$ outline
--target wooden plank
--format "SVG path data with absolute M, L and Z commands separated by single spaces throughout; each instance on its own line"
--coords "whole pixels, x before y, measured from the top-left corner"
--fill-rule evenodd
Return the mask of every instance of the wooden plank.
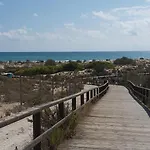
M 58 107 L 59 108 L 58 112 L 58 116 L 59 118 L 58 119 L 60 120 L 64 118 L 65 117 L 64 106 L 64 102 L 63 102 L 59 104 Z
M 89 99 L 89 92 L 87 92 L 86 95 L 86 101 L 90 100 Z
M 81 97 L 81 107 L 84 103 L 84 94 L 82 94 Z
M 72 101 L 72 111 L 76 109 L 76 98 L 73 98 Z
M 90 98 L 93 98 L 93 90 L 91 90 L 90 93 Z
M 41 131 L 41 114 L 39 111 L 38 113 L 33 115 L 33 139 L 36 139 L 39 135 L 40 137 Z M 41 150 L 41 142 L 37 144 L 34 148 L 34 150 Z
M 108 93 L 99 101 L 93 106 L 89 114 L 86 115 L 84 119 L 80 120 L 80 121 L 76 129 L 76 135 L 71 139 L 67 140 L 59 146 L 58 150 L 95 150 L 117 150 L 132 149 L 141 150 L 145 150 L 150 148 L 150 121 L 149 117 L 145 111 L 132 97 L 128 92 L 126 88 L 122 86 L 110 86 Z

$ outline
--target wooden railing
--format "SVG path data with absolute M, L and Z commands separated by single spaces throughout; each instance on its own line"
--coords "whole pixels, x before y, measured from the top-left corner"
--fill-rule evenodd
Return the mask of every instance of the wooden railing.
M 14 117 L 11 118 L 0 122 L 0 128 L 4 127 L 20 120 L 25 118 L 29 116 L 33 116 L 33 139 L 30 143 L 30 144 L 25 147 L 24 150 L 30 150 L 32 149 L 37 150 L 41 150 L 41 141 L 49 135 L 55 129 L 61 126 L 64 122 L 70 118 L 73 113 L 75 113 L 83 108 L 88 104 L 95 99 L 100 97 L 104 95 L 109 87 L 108 82 L 108 81 L 103 85 L 98 87 L 92 88 L 88 90 L 85 90 L 81 92 L 64 98 L 51 102 L 32 108 L 29 109 L 23 112 L 22 112 Z M 41 133 L 41 115 L 43 110 L 53 107 L 54 106 L 58 106 L 58 111 L 59 121 L 54 125 L 53 126 L 43 133 Z M 69 101 L 70 101 L 72 105 L 71 112 L 65 116 L 64 103 L 64 102 Z M 78 95 L 80 98 L 80 105 L 77 109 L 77 99 Z
M 138 98 L 138 100 L 139 100 L 145 105 L 149 107 L 150 105 L 150 89 L 138 86 L 137 86 L 133 83 L 130 81 L 127 82 L 127 87 L 131 90 L 132 94 Z

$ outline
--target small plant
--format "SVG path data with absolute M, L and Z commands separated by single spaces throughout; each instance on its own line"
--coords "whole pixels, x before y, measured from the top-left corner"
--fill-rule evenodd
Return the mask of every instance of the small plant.
M 11 110 L 5 110 L 5 116 L 10 116 L 11 114 Z
M 73 114 L 64 124 L 57 128 L 55 128 L 46 140 L 44 140 L 42 145 L 43 150 L 51 149 L 52 150 L 56 150 L 58 145 L 65 139 L 68 139 L 75 135 L 75 128 L 77 124 L 77 120 L 78 116 L 75 114 Z

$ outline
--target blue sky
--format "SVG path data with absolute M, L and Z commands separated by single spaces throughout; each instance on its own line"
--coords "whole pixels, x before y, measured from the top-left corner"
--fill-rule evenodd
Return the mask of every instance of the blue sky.
M 0 0 L 0 51 L 93 51 L 97 50 L 102 51 L 109 51 L 113 50 L 117 51 L 126 50 L 150 50 L 150 0 L 42 0 Z

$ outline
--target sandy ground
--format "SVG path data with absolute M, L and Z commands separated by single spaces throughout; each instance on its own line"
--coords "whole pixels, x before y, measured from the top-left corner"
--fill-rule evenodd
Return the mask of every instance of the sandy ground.
M 6 111 L 11 109 L 16 106 L 19 106 L 20 104 L 16 102 L 17 103 L 6 104 L 8 103 L 1 103 L 0 101 L 0 118 L 1 118 L 5 117 L 5 113 Z
M 32 139 L 32 123 L 27 121 L 29 120 L 27 119 L 31 119 L 31 117 L 27 117 L 29 118 L 22 119 L 22 120 L 5 127 L 1 128 L 0 129 L 0 150 L 16 150 L 16 149 L 16 145 L 18 149 L 17 150 L 22 150 L 24 146 L 28 144 Z M 84 89 L 89 89 L 96 86 L 91 85 L 86 85 L 85 84 Z M 77 99 L 78 102 L 77 103 L 78 106 L 80 104 L 79 97 Z M 1 112 L 2 112 L 1 108 L 0 111 Z
M 28 118 L 26 118 L 22 120 L 18 122 L 17 122 L 5 127 L 0 129 L 0 149 L 3 150 L 16 150 L 16 145 L 18 149 L 19 150 L 20 150 L 31 141 L 32 137 L 32 123 L 28 122 L 27 119 Z

